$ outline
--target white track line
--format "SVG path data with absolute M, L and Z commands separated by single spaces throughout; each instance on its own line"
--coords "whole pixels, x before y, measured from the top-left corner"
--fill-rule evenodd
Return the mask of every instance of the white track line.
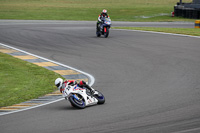
M 173 132 L 174 133 L 186 133 L 195 131 L 199 131 L 200 129 L 200 128 L 192 128 L 194 129 L 190 129 L 181 131 Z
M 186 37 L 199 38 L 200 40 L 200 36 L 193 36 L 189 35 L 177 34 L 171 33 L 159 32 L 149 31 L 137 30 L 133 30 L 129 29 L 131 30 L 125 29 L 113 29 L 111 30 L 115 30 L 128 31 L 133 31 L 138 32 L 151 33 L 159 34 L 168 35 L 172 35 L 179 36 Z
M 37 55 L 32 54 L 28 52 L 18 49 L 14 47 L 10 46 L 0 43 L 0 45 L 5 47 L 9 48 L 25 53 L 41 59 L 57 64 L 61 66 L 66 67 L 70 69 L 74 70 L 83 74 L 87 76 L 89 76 L 87 77 L 91 80 L 90 81 L 89 85 L 92 86 L 94 84 L 95 80 L 95 78 L 91 75 L 87 73 L 82 71 L 66 65 L 50 60 L 43 57 L 41 57 Z M 14 113 L 23 111 L 28 110 L 39 107 L 47 105 L 53 103 L 63 100 L 65 99 L 62 98 L 54 101 L 53 101 L 43 104 L 31 107 L 24 109 L 22 109 L 14 111 L 4 113 L 0 114 L 0 116 L 3 115 L 11 114 Z

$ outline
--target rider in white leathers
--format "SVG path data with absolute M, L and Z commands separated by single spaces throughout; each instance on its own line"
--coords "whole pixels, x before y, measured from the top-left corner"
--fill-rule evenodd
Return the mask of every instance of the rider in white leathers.
M 83 80 L 78 83 L 76 82 L 78 81 L 72 80 L 67 80 L 63 81 L 63 79 L 59 78 L 58 77 L 55 81 L 55 84 L 60 91 L 62 93 L 66 87 L 68 83 L 68 85 L 74 85 L 78 84 L 79 87 L 83 88 L 84 87 L 90 90 L 93 95 L 95 91 L 95 90 L 84 81 Z

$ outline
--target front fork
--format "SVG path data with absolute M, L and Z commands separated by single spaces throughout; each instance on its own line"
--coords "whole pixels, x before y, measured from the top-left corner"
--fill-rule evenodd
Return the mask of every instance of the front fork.
M 73 96 L 76 100 L 81 101 L 82 101 L 83 98 L 80 98 L 77 94 L 73 94 Z

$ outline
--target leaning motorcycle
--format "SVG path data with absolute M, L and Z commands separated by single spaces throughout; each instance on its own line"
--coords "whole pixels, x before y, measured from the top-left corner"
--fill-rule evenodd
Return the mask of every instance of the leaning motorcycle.
M 77 84 L 73 86 L 69 85 L 66 86 L 63 92 L 63 97 L 64 95 L 65 99 L 69 101 L 73 107 L 81 109 L 83 109 L 87 106 L 98 104 L 104 104 L 105 100 L 105 98 L 102 93 L 96 90 L 95 91 L 93 95 L 90 91 L 90 90 L 84 87 L 83 88 L 79 87 Z
M 111 19 L 109 18 L 104 17 L 103 19 L 102 17 L 102 24 L 100 25 L 99 26 L 96 30 L 96 33 L 97 37 L 101 37 L 99 36 L 104 35 L 105 38 L 107 38 L 109 34 L 109 30 L 111 26 Z

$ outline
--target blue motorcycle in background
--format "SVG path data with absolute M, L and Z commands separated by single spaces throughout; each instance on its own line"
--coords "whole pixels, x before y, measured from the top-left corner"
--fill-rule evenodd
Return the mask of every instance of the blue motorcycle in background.
M 99 26 L 96 31 L 96 32 L 97 37 L 101 37 L 99 36 L 104 35 L 105 38 L 107 38 L 109 34 L 109 30 L 111 26 L 111 19 L 109 18 L 104 18 L 106 17 L 102 18 L 102 22 L 103 23 L 99 24 Z

